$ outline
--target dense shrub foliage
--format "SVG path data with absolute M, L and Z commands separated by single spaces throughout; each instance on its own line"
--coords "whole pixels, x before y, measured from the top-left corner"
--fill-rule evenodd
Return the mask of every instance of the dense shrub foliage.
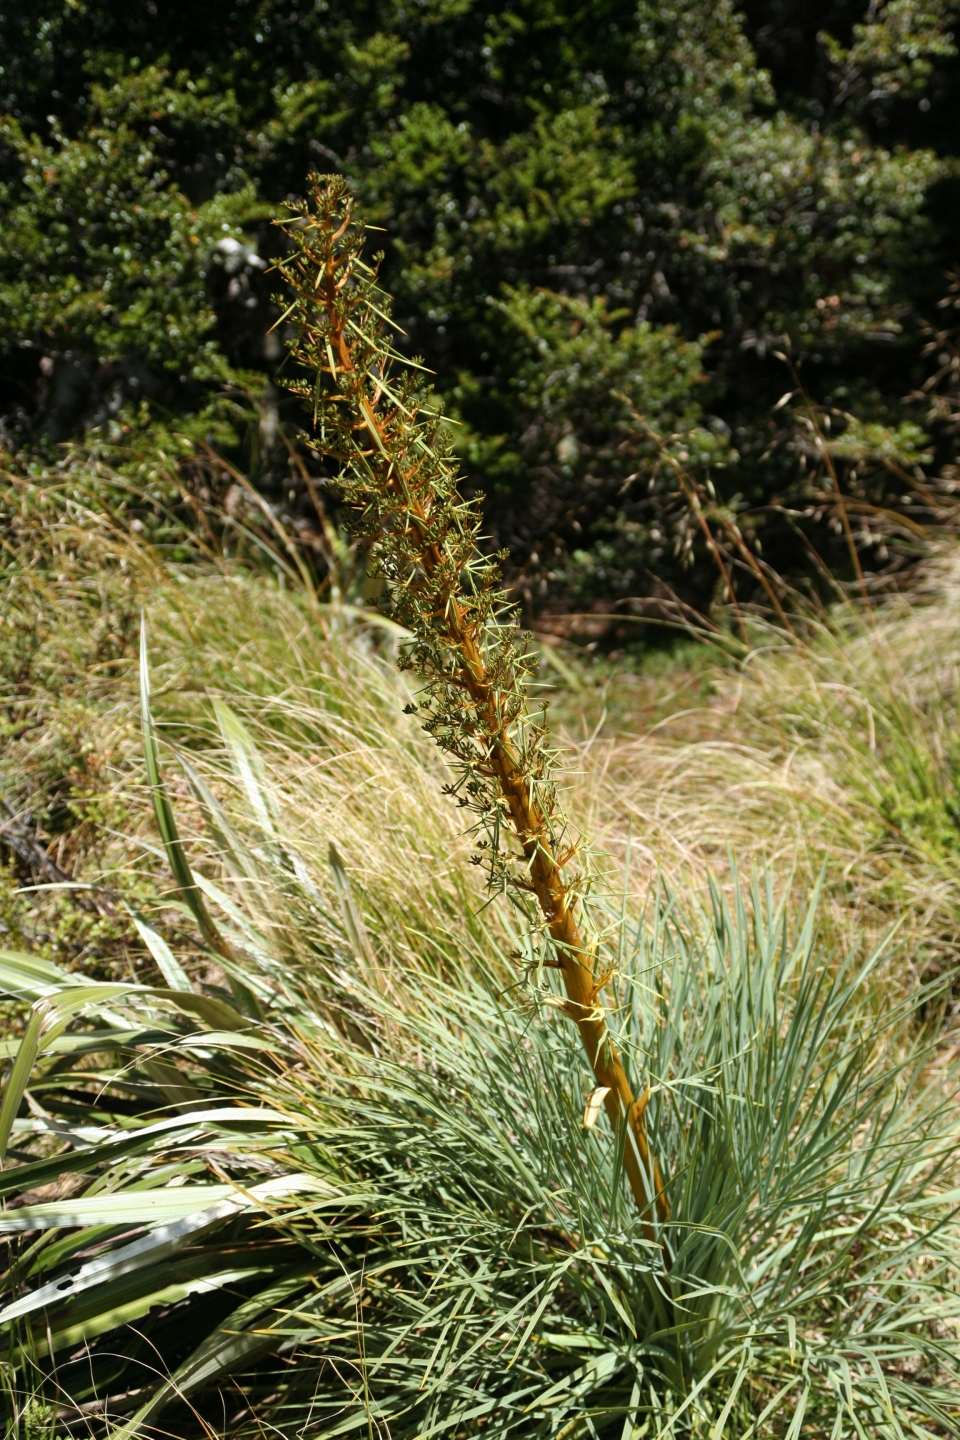
M 8 448 L 88 435 L 113 443 L 161 425 L 201 436 L 225 407 L 259 406 L 260 427 L 235 426 L 237 458 L 278 494 L 286 482 L 285 413 L 272 386 L 281 351 L 264 263 L 274 245 L 265 221 L 313 168 L 344 171 L 389 237 L 383 276 L 411 349 L 435 369 L 473 483 L 487 494 L 490 530 L 512 550 L 519 589 L 534 608 L 608 609 L 650 594 L 707 604 L 718 574 L 675 471 L 685 466 L 703 503 L 783 571 L 806 565 L 798 531 L 833 544 L 821 459 L 800 399 L 772 408 L 793 381 L 776 353 L 789 347 L 823 416 L 863 542 L 915 484 L 941 475 L 951 459 L 949 430 L 915 394 L 939 361 L 923 354 L 956 249 L 956 68 L 948 0 L 831 4 L 751 3 L 744 19 L 727 3 L 664 0 L 483 4 L 470 0 L 324 0 L 110 5 L 101 0 L 0 4 L 3 225 L 0 229 L 0 399 Z

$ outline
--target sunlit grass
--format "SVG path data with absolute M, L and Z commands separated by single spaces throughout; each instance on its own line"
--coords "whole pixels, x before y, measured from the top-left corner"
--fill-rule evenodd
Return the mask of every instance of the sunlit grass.
M 844 950 L 899 924 L 904 980 L 955 966 L 960 916 L 957 647 L 960 642 L 960 573 L 950 553 L 928 569 L 922 591 L 888 601 L 869 621 L 857 610 L 838 612 L 800 648 L 775 632 L 755 628 L 756 649 L 743 664 L 699 660 L 696 691 L 687 684 L 676 709 L 663 714 L 661 696 L 684 682 L 684 671 L 660 673 L 655 680 L 622 672 L 559 702 L 578 791 L 578 814 L 619 861 L 630 847 L 637 885 L 642 889 L 661 871 L 679 884 L 683 876 L 726 873 L 731 853 L 744 868 L 755 858 L 794 875 L 799 889 L 808 888 L 826 865 L 823 922 L 836 945 Z

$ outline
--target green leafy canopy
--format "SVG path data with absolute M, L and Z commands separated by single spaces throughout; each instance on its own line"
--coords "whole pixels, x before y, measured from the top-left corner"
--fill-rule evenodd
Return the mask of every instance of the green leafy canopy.
M 225 387 L 257 392 L 269 413 L 278 352 L 266 338 L 273 314 L 258 262 L 264 222 L 316 167 L 346 172 L 371 219 L 390 233 L 383 275 L 411 351 L 427 357 L 449 412 L 462 421 L 463 448 L 496 542 L 508 546 L 530 606 L 583 606 L 674 592 L 703 607 L 717 582 L 703 539 L 688 537 L 678 493 L 609 395 L 627 377 L 634 404 L 744 522 L 752 546 L 786 574 L 808 566 L 797 523 L 831 564 L 839 558 L 828 526 L 821 531 L 802 429 L 790 410 L 770 413 L 786 382 L 774 352 L 788 340 L 816 397 L 832 406 L 835 431 L 854 413 L 877 442 L 854 464 L 840 457 L 841 479 L 871 506 L 901 504 L 904 480 L 942 462 L 948 448 L 936 424 L 925 430 L 927 462 L 888 453 L 903 422 L 927 423 L 902 397 L 925 378 L 920 321 L 932 312 L 954 253 L 955 53 L 951 5 L 904 0 L 843 10 L 786 7 L 783 27 L 758 3 L 742 19 L 728 3 L 478 4 L 275 4 L 215 0 L 200 14 L 180 1 L 152 10 L 46 0 L 30 9 L 0 4 L 3 226 L 0 236 L 0 312 L 5 353 L 0 402 L 10 443 L 186 421 Z M 234 455 L 276 490 L 291 483 L 305 512 L 310 495 L 290 473 L 274 420 L 245 453 L 247 427 L 233 416 Z M 780 34 L 798 34 L 791 65 L 778 63 Z

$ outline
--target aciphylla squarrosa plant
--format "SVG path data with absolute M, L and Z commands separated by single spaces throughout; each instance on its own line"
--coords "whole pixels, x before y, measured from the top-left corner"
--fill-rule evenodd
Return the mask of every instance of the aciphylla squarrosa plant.
M 643 1121 L 649 1090 L 636 1094 L 610 1031 L 603 993 L 613 971 L 600 972 L 599 941 L 585 906 L 589 869 L 561 805 L 544 726 L 528 705 L 527 686 L 535 660 L 501 584 L 501 556 L 487 557 L 478 547 L 481 519 L 477 504 L 458 493 L 459 472 L 443 417 L 418 364 L 404 360 L 391 343 L 390 298 L 377 286 L 379 255 L 364 261 L 365 229 L 347 183 L 338 175 L 313 175 L 309 200 L 289 204 L 290 216 L 277 222 L 290 240 L 291 252 L 275 266 L 286 283 L 281 322 L 292 324 L 291 355 L 304 377 L 287 383 L 311 408 L 313 449 L 338 466 L 336 481 L 385 589 L 393 617 L 411 633 L 400 659 L 423 683 L 411 708 L 451 762 L 454 774 L 447 791 L 472 815 L 472 827 L 492 891 L 509 893 L 527 916 L 534 964 L 558 970 L 566 994 L 560 1006 L 578 1030 L 596 1080 L 594 1099 L 601 1102 L 623 1146 L 624 1169 L 648 1236 L 670 1215 L 667 1194 Z

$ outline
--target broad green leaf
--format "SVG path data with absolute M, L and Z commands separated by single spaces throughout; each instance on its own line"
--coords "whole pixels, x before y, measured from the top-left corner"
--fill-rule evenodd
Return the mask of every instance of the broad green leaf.
M 255 746 L 246 727 L 233 710 L 218 698 L 213 704 L 222 736 L 248 800 L 252 817 L 268 838 L 275 843 L 277 839 L 276 829 L 279 813 L 270 793 Z
M 147 992 L 151 996 L 164 999 L 175 1005 L 180 1011 L 197 1016 L 213 1029 L 239 1031 L 251 1028 L 253 1022 L 249 1018 L 242 1015 L 226 1002 L 215 997 L 174 990 L 166 990 L 158 988 Z
M 157 964 L 168 986 L 175 991 L 192 992 L 193 988 L 189 978 L 177 960 L 164 938 L 142 917 L 131 909 L 130 913 L 137 930 Z
M 4 1160 L 14 1120 L 30 1078 L 38 1051 L 43 1028 L 49 1017 L 49 1013 L 40 1007 L 47 1003 L 41 1000 L 32 1010 L 12 1067 L 5 1084 L 0 1109 L 0 1161 Z
M 165 1030 L 155 1023 L 152 1028 L 112 1028 L 64 1034 L 52 1039 L 45 1038 L 43 1046 L 44 1053 L 70 1055 L 93 1054 L 100 1052 L 149 1045 L 165 1045 L 176 1039 L 178 1044 L 186 1043 L 191 1037 L 178 1037 L 172 1029 Z M 0 1057 L 11 1057 L 16 1054 L 21 1040 L 0 1041 Z
M 232 1270 L 187 1281 L 165 1285 L 160 1289 L 108 1309 L 86 1320 L 55 1329 L 42 1330 L 31 1341 L 31 1349 L 38 1357 L 74 1348 L 103 1334 L 140 1319 L 155 1307 L 173 1305 L 193 1295 L 210 1294 L 259 1272 L 248 1270 Z
M 0 949 L 0 992 L 20 998 L 33 1000 L 57 993 L 66 988 L 84 983 L 84 977 L 72 975 L 61 970 L 53 964 L 38 957 Z
M 267 1108 L 228 1106 L 195 1111 L 170 1117 L 158 1122 L 133 1127 L 87 1151 L 70 1155 L 69 1169 L 76 1173 L 82 1173 L 152 1148 L 154 1144 L 198 1142 L 211 1133 L 209 1127 L 229 1127 L 227 1134 L 235 1134 L 238 1126 L 240 1137 L 261 1137 L 264 1124 L 297 1129 L 297 1122 L 285 1113 Z M 64 1167 L 63 1158 L 56 1157 L 23 1164 L 0 1172 L 0 1195 L 5 1196 L 40 1186 L 58 1178 Z M 0 1213 L 0 1231 L 27 1228 L 16 1221 L 26 1213 L 22 1209 Z
M 313 1175 L 303 1173 L 277 1177 L 247 1189 L 227 1184 L 178 1186 L 162 1189 L 91 1196 L 69 1201 L 25 1208 L 40 1229 L 54 1225 L 151 1224 L 157 1226 L 147 1235 L 87 1262 L 71 1275 L 57 1279 L 7 1305 L 0 1313 L 0 1325 L 162 1260 L 176 1252 L 188 1237 L 197 1235 L 227 1217 L 301 1194 L 321 1195 L 327 1202 L 341 1199 L 336 1187 Z
M 224 1053 L 234 1050 L 282 1053 L 283 1048 L 281 1039 L 268 1039 L 263 1036 L 245 1031 L 241 1033 L 231 1032 L 204 1031 L 178 1038 L 177 1048 L 188 1052 L 203 1049 L 211 1054 Z
M 155 818 L 180 895 L 192 913 L 206 941 L 218 950 L 222 948 L 222 943 L 207 910 L 201 893 L 195 883 L 161 774 L 151 708 L 146 622 L 144 617 L 141 623 L 140 664 L 140 687 L 141 721 L 145 760 Z

